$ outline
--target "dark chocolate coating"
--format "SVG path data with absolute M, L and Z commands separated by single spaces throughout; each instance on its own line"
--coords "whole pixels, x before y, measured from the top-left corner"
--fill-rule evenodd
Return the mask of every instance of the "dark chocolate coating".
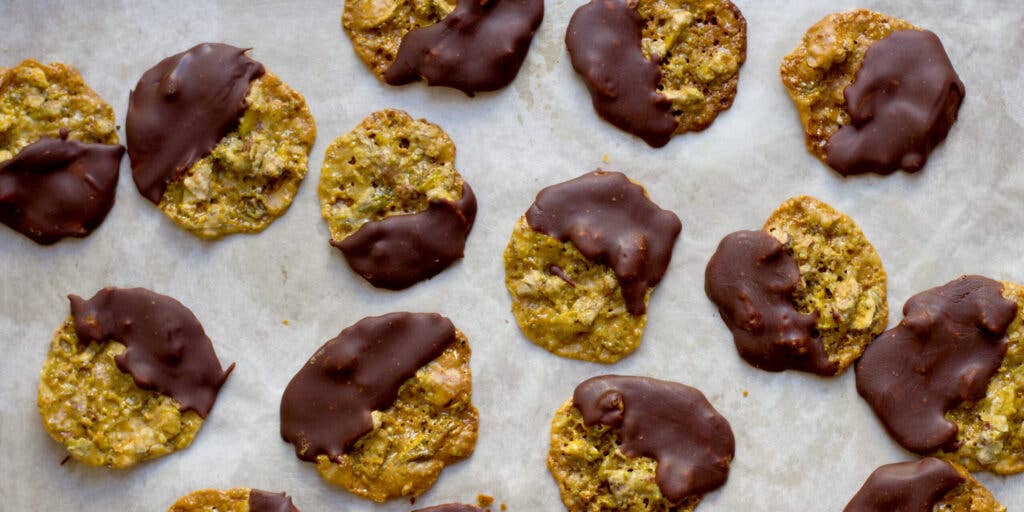
M 467 183 L 463 183 L 463 196 L 457 203 L 438 201 L 430 203 L 427 210 L 415 214 L 390 216 L 380 220 L 368 222 L 358 230 L 341 241 L 330 240 L 330 244 L 341 250 L 351 268 L 376 287 L 394 290 L 404 289 L 438 274 L 463 256 L 466 240 L 474 222 L 477 206 L 475 196 Z
M 768 371 L 780 371 L 792 369 L 823 375 L 835 375 L 839 365 L 830 361 L 821 340 L 814 336 L 817 315 L 806 315 L 797 311 L 792 296 L 801 279 L 798 264 L 785 252 L 781 243 L 764 231 L 739 231 L 728 235 L 722 240 L 707 266 L 705 276 L 705 291 L 710 300 L 715 303 L 723 320 L 731 331 L 740 356 L 755 367 Z
M 643 21 L 634 5 L 625 0 L 592 0 L 576 10 L 569 23 L 566 35 L 566 43 L 573 67 L 584 79 L 592 97 L 593 106 L 600 116 L 617 127 L 641 138 L 652 147 L 661 147 L 667 144 L 679 124 L 672 113 L 671 101 L 657 90 L 661 78 L 658 60 L 645 58 L 641 45 Z
M 416 313 L 392 313 L 384 316 L 364 318 L 324 344 L 292 379 L 283 394 L 280 411 L 282 437 L 295 446 L 296 455 L 302 460 L 313 461 L 321 454 L 337 461 L 360 437 L 373 430 L 371 411 L 385 410 L 394 404 L 401 384 L 415 375 L 416 371 L 441 355 L 456 339 L 456 329 L 448 319 L 438 314 Z
M 13 158 L 0 163 L 0 221 L 39 244 L 50 245 L 66 237 L 85 237 L 101 224 L 114 204 L 120 162 L 125 150 L 121 145 L 90 144 L 69 140 L 44 138 L 20 150 Z
M 287 496 L 284 492 L 278 493 L 272 493 L 256 489 L 251 489 L 249 497 L 249 512 L 301 512 L 294 505 L 291 498 Z
M 1001 283 L 982 276 L 965 276 L 944 285 L 927 290 L 911 297 L 903 307 L 904 318 L 898 326 L 883 333 L 869 346 L 856 366 L 857 390 L 870 405 L 895 440 L 909 450 L 923 455 L 940 449 L 953 450 L 957 447 L 957 425 L 944 417 L 946 413 L 965 401 L 975 401 L 984 397 L 990 380 L 1002 363 L 1008 346 L 1007 329 L 1017 314 L 1018 304 L 1001 296 Z
M 844 512 L 932 512 L 934 506 L 950 491 L 966 480 L 950 463 L 931 457 L 922 460 L 884 465 L 875 470 L 861 488 L 844 509 Z
M 385 81 L 392 85 L 404 85 L 424 78 L 430 86 L 446 86 L 458 89 L 471 96 L 477 91 L 492 91 L 505 87 L 514 80 L 526 56 L 534 34 L 543 19 L 544 0 L 459 0 L 456 8 L 439 23 L 413 30 L 404 36 L 394 61 L 385 72 Z
M 182 411 L 193 410 L 205 419 L 212 408 L 220 389 L 233 369 L 233 363 L 226 371 L 222 369 L 211 342 L 198 320 L 190 310 L 175 299 L 141 288 L 107 288 L 101 290 L 88 300 L 75 295 L 69 295 L 74 325 L 79 342 L 84 345 L 94 342 L 116 341 L 126 346 L 126 350 L 114 359 L 120 371 L 131 375 L 135 383 L 142 389 L 153 390 L 175 399 Z
M 574 392 L 573 404 L 581 413 L 587 426 L 601 424 L 615 429 L 621 452 L 630 457 L 650 457 L 657 461 L 655 480 L 663 495 L 673 503 L 691 496 L 699 496 L 721 487 L 726 482 L 735 447 L 734 437 L 729 422 L 718 413 L 699 390 L 679 383 L 642 377 L 607 375 L 589 379 L 580 384 Z
M 445 504 L 415 510 L 412 512 L 484 512 L 484 509 L 475 506 L 463 504 Z
M 895 32 L 868 48 L 854 83 L 846 87 L 844 94 L 852 123 L 842 127 L 830 137 L 826 148 L 828 164 L 844 175 L 867 173 L 888 174 L 900 169 L 912 172 L 922 169 L 931 151 L 946 137 L 956 118 L 966 91 L 938 37 L 930 31 L 904 30 Z
M 643 188 L 633 183 L 623 173 L 598 170 L 566 182 L 547 187 L 540 192 L 526 214 L 527 223 L 533 229 L 564 242 L 570 242 L 589 260 L 611 267 L 616 274 L 629 314 L 642 315 L 646 310 L 645 302 L 647 291 L 659 283 L 670 263 L 674 244 L 681 230 L 681 222 L 674 213 L 660 208 L 647 197 Z
M 219 43 L 203 43 L 183 52 L 167 58 L 145 72 L 132 92 L 125 126 L 128 152 L 133 170 L 133 178 L 140 193 L 154 204 L 159 204 L 168 184 L 201 159 L 209 155 L 223 137 L 235 129 L 247 107 L 246 97 L 250 89 L 251 81 L 264 75 L 264 66 L 245 55 L 246 50 Z

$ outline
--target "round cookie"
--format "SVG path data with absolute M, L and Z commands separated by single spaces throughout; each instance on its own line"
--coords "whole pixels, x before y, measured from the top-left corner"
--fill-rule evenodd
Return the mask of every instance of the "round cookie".
M 496 0 L 489 2 L 458 2 L 454 0 L 346 0 L 342 17 L 342 25 L 360 59 L 383 81 L 392 85 L 402 85 L 425 78 L 429 84 L 453 87 L 471 95 L 479 91 L 490 91 L 505 87 L 514 79 L 525 57 L 533 37 L 543 18 L 544 4 L 542 0 Z
M 902 79 L 887 78 L 874 70 L 869 79 L 861 76 L 869 48 L 901 31 L 922 30 L 906 21 L 868 10 L 861 9 L 828 15 L 809 29 L 796 49 L 784 58 L 780 68 L 782 80 L 795 104 L 805 131 L 807 148 L 812 154 L 844 175 L 868 172 L 887 174 L 901 168 L 912 172 L 920 169 L 932 148 L 943 139 L 954 121 L 964 91 L 937 38 L 929 32 L 930 54 L 905 56 L 912 62 L 925 62 L 937 68 L 925 71 L 896 63 L 880 63 L 877 68 L 889 73 L 920 73 L 920 77 L 911 75 Z M 881 137 L 890 139 L 889 143 L 907 145 L 901 150 L 906 154 L 885 155 L 877 147 L 867 161 L 853 162 L 849 155 L 830 154 L 830 143 L 841 130 L 870 121 Z M 943 75 L 930 93 L 914 92 L 906 94 L 923 98 L 924 106 L 905 101 L 899 106 L 901 88 L 885 88 L 884 83 L 903 83 L 902 89 L 910 90 L 910 84 L 926 84 Z M 857 91 L 850 85 L 863 80 L 869 89 L 857 93 L 854 104 L 847 103 L 852 91 Z M 921 52 L 921 47 L 903 41 L 891 43 L 906 52 Z M 907 113 L 919 108 L 922 127 L 917 127 L 907 118 L 918 117 Z M 906 132 L 912 140 L 893 142 Z M 883 91 L 875 98 L 870 98 L 874 90 Z M 870 147 L 859 150 L 870 153 Z M 876 143 L 864 146 L 884 146 Z
M 442 316 L 414 313 L 398 313 L 361 320 L 324 345 L 290 383 L 282 399 L 282 437 L 295 445 L 298 458 L 315 463 L 322 478 L 359 496 L 379 502 L 394 498 L 418 496 L 434 484 L 444 467 L 464 459 L 474 451 L 478 428 L 478 413 L 471 401 L 470 347 L 464 335 Z M 311 395 L 328 393 L 336 403 L 326 404 L 313 401 Z
M 165 60 L 145 73 L 133 92 L 126 127 L 128 148 L 138 189 L 177 224 L 203 239 L 216 239 L 230 234 L 259 232 L 287 211 L 307 170 L 308 155 L 316 137 L 315 122 L 303 97 L 260 64 L 246 57 L 243 50 L 225 45 L 203 44 Z M 178 87 L 179 103 L 169 102 L 158 92 L 172 85 Z M 169 131 L 179 123 L 199 131 L 200 135 Z M 168 84 L 170 68 L 174 70 L 178 83 Z
M 660 280 L 671 258 L 672 247 L 681 229 L 679 218 L 650 201 L 643 187 L 617 172 L 598 171 L 542 190 L 529 212 L 518 220 L 504 254 L 506 287 L 512 297 L 512 311 L 521 330 L 532 342 L 562 357 L 612 364 L 633 352 L 639 345 L 646 322 L 646 306 L 653 288 Z M 556 233 L 531 225 L 531 214 L 552 213 L 549 224 L 562 232 Z M 581 244 L 588 249 L 588 256 L 581 252 Z M 617 268 L 627 277 L 620 278 Z
M 291 498 L 284 493 L 272 493 L 256 489 L 244 488 L 235 488 L 227 490 L 217 490 L 209 489 L 196 491 L 180 498 L 169 508 L 167 512 L 299 512 L 292 502 Z
M 0 69 L 0 162 L 13 158 L 19 151 L 42 138 L 60 138 L 63 132 L 68 139 L 81 142 L 113 145 L 119 143 L 113 109 L 89 87 L 75 69 L 63 63 L 53 63 L 46 65 L 30 59 L 13 68 Z
M 884 465 L 875 470 L 845 508 L 843 512 L 888 512 L 894 510 L 931 510 L 949 512 L 1005 512 L 1006 508 L 993 497 L 990 491 L 970 475 L 963 467 L 933 458 L 926 458 L 922 460 Z
M 740 68 L 746 57 L 746 22 L 738 8 L 728 0 L 642 0 L 638 2 L 593 0 L 574 13 L 567 30 L 566 42 L 574 68 L 584 79 L 590 91 L 595 108 L 601 116 L 617 127 L 640 137 L 653 147 L 665 146 L 672 135 L 706 129 L 719 113 L 731 107 L 736 92 Z
M 46 431 L 67 449 L 72 458 L 88 465 L 124 468 L 186 448 L 198 432 L 231 368 L 223 372 L 210 344 L 194 316 L 176 300 L 141 289 L 120 289 L 106 288 L 87 301 L 71 295 L 72 316 L 56 331 L 41 372 L 38 393 L 38 406 Z M 136 331 L 121 331 L 119 327 L 135 323 Z M 169 351 L 179 355 L 176 361 L 169 358 Z
M 415 120 L 403 111 L 390 109 L 373 113 L 347 134 L 336 139 L 327 149 L 318 188 L 322 215 L 328 224 L 333 245 L 341 250 L 354 270 L 376 286 L 391 289 L 401 289 L 436 275 L 462 256 L 466 237 L 471 229 L 476 211 L 475 195 L 454 167 L 455 147 L 448 135 L 438 126 L 423 120 Z
M 888 322 L 887 277 L 879 255 L 853 220 L 820 200 L 809 196 L 798 196 L 784 201 L 766 220 L 762 229 L 783 244 L 785 252 L 794 259 L 800 269 L 800 282 L 793 295 L 798 311 L 804 314 L 817 314 L 815 327 L 830 361 L 838 365 L 838 374 L 858 359 L 869 343 L 886 328 Z
M 546 464 L 559 487 L 563 503 L 570 512 L 630 511 L 674 511 L 691 512 L 697 507 L 704 494 L 724 484 L 733 454 L 734 442 L 730 427 L 697 390 L 681 384 L 638 377 L 604 376 L 587 380 L 577 388 L 573 398 L 562 405 L 555 414 L 551 426 L 551 443 Z M 630 443 L 642 444 L 649 440 L 665 446 L 664 462 L 648 453 L 638 454 L 631 451 Z M 577 403 L 588 403 L 582 408 L 596 407 L 600 419 L 588 418 Z M 666 422 L 677 422 L 677 429 L 689 430 L 689 434 L 674 430 Z M 659 409 L 667 419 L 650 416 Z M 668 499 L 666 489 L 680 497 Z

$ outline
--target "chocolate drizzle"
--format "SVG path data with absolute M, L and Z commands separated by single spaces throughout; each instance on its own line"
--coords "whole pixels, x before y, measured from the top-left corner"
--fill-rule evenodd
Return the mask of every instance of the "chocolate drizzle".
M 251 489 L 249 497 L 249 512 L 299 512 L 292 502 L 291 498 L 284 493 L 272 493 L 256 489 Z
M 168 184 L 201 159 L 209 155 L 222 138 L 236 128 L 247 107 L 246 99 L 252 80 L 265 75 L 264 66 L 245 55 L 246 50 L 219 43 L 205 43 L 165 59 L 144 73 L 131 94 L 125 129 L 134 180 L 140 193 L 154 204 L 159 203 Z
M 882 466 L 875 470 L 858 492 L 844 509 L 844 512 L 931 512 L 934 506 L 949 492 L 966 480 L 950 463 L 934 458 L 926 458 L 918 461 L 890 464 Z
M 898 326 L 883 333 L 869 346 L 856 366 L 857 388 L 898 443 L 910 450 L 921 454 L 957 448 L 957 425 L 947 419 L 944 414 L 965 401 L 975 401 L 984 397 L 990 380 L 1002 363 L 1008 344 L 1006 333 L 1018 310 L 1017 304 L 1002 297 L 1000 283 L 982 276 L 965 276 L 944 285 L 911 296 L 903 308 L 904 318 Z
M 496 90 L 505 87 L 514 80 L 525 58 L 535 32 L 543 19 L 544 5 L 543 0 L 460 0 L 455 9 L 439 23 L 413 30 L 404 36 L 395 59 L 385 73 L 385 81 L 392 85 L 404 85 L 424 78 L 431 86 L 446 86 L 458 89 L 472 96 L 475 92 Z
M 66 237 L 85 237 L 101 224 L 114 204 L 120 162 L 125 148 L 119 145 L 90 144 L 64 139 L 44 138 L 25 147 L 12 158 L 0 163 L 0 221 L 40 244 L 50 245 Z
M 780 371 L 794 369 L 822 375 L 834 375 L 838 370 L 838 365 L 830 361 L 822 343 L 814 334 L 818 314 L 806 315 L 797 311 L 792 296 L 801 279 L 799 269 L 793 258 L 786 253 L 781 243 L 764 231 L 739 231 L 726 236 L 722 241 L 706 267 L 705 290 L 707 295 L 716 305 L 722 318 L 730 329 L 740 356 L 755 367 L 768 371 Z
M 636 4 L 623 0 L 592 0 L 576 10 L 569 23 L 566 35 L 566 43 L 574 69 L 583 77 L 590 92 L 593 105 L 601 117 L 617 127 L 641 138 L 652 147 L 661 147 L 667 144 L 679 124 L 672 113 L 671 101 L 657 90 L 661 76 L 657 58 L 648 59 L 644 55 L 641 44 L 643 21 L 636 9 Z
M 448 319 L 437 314 L 415 313 L 394 313 L 383 316 L 364 318 L 324 344 L 293 378 L 285 390 L 281 404 L 281 436 L 295 446 L 296 455 L 302 460 L 315 461 L 320 454 L 337 461 L 360 437 L 374 429 L 370 412 L 389 408 L 396 400 L 399 388 L 421 368 L 441 355 L 456 339 L 456 329 Z
M 475 196 L 467 183 L 463 183 L 462 198 L 456 203 L 441 201 L 430 202 L 426 211 L 408 215 L 393 215 L 377 221 L 367 222 L 356 231 L 341 241 L 330 240 L 330 244 L 341 250 L 352 269 L 376 287 L 394 290 L 400 290 L 436 275 L 463 257 L 466 240 L 474 222 L 477 206 Z
M 663 495 L 674 503 L 687 497 L 698 496 L 721 487 L 727 480 L 730 463 L 734 455 L 734 438 L 730 425 L 713 407 L 699 390 L 682 384 L 642 377 L 607 375 L 589 379 L 580 384 L 574 392 L 573 405 L 581 412 L 586 426 L 601 424 L 615 429 L 622 453 L 629 457 L 648 456 L 658 461 L 655 480 Z
M 645 314 L 647 291 L 660 282 L 671 260 L 673 245 L 681 230 L 681 222 L 674 213 L 660 208 L 647 197 L 642 187 L 633 183 L 622 173 L 599 170 L 565 182 L 542 189 L 526 214 L 526 219 L 531 228 L 564 242 L 570 242 L 589 260 L 611 267 L 617 276 L 628 311 L 633 315 Z
M 956 118 L 966 91 L 938 37 L 930 31 L 905 30 L 895 32 L 868 48 L 854 83 L 845 88 L 844 95 L 852 123 L 842 127 L 829 138 L 826 150 L 828 164 L 844 175 L 867 173 L 889 174 L 901 168 L 910 172 L 921 170 L 934 147 L 944 140 Z
M 233 364 L 224 372 L 208 337 L 198 320 L 190 310 L 175 299 L 141 288 L 108 288 L 101 290 L 88 300 L 75 295 L 69 296 L 74 324 L 79 343 L 85 345 L 95 342 L 115 341 L 126 346 L 126 350 L 114 359 L 120 370 L 131 375 L 135 383 L 142 389 L 153 390 L 175 399 L 182 411 L 193 410 L 205 419 L 212 408 L 220 389 L 233 369 Z
M 444 504 L 425 508 L 412 511 L 415 512 L 484 512 L 484 509 L 475 506 L 463 504 Z

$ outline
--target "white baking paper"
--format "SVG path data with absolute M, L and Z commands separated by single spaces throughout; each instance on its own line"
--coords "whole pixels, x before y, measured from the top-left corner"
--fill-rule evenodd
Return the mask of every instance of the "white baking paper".
M 878 250 L 888 272 L 891 325 L 900 320 L 902 303 L 912 294 L 970 272 L 1024 283 L 1024 139 L 1024 9 L 1019 0 L 786 0 L 735 0 L 749 23 L 748 55 L 735 104 L 703 133 L 681 136 L 659 151 L 601 121 L 593 111 L 585 86 L 572 70 L 563 43 L 565 24 L 581 0 L 548 2 L 544 21 L 517 81 L 502 91 L 469 98 L 457 91 L 414 85 L 397 88 L 381 84 L 358 60 L 340 26 L 342 0 L 115 1 L 0 0 L 0 66 L 12 66 L 26 58 L 71 63 L 124 120 L 129 91 L 143 72 L 161 59 L 207 40 L 254 48 L 251 54 L 307 98 L 319 131 L 308 174 L 289 212 L 260 234 L 205 243 L 180 229 L 137 193 L 124 160 L 116 205 L 104 224 L 90 237 L 43 248 L 7 228 L 0 228 L 0 511 L 162 511 L 192 489 L 248 486 L 290 493 L 303 511 L 408 511 L 408 499 L 377 506 L 321 481 L 313 465 L 299 461 L 278 432 L 278 403 L 285 384 L 319 345 L 364 316 L 401 310 L 437 311 L 450 317 L 472 342 L 475 401 L 480 410 L 480 439 L 473 457 L 447 469 L 416 505 L 474 501 L 478 493 L 490 494 L 513 511 L 562 511 L 556 486 L 545 468 L 550 416 L 583 378 L 604 373 L 637 374 L 675 380 L 699 387 L 731 423 L 738 443 L 728 485 L 707 496 L 699 511 L 839 511 L 877 465 L 913 458 L 890 440 L 855 389 L 852 371 L 831 380 L 794 372 L 775 374 L 754 369 L 738 358 L 730 335 L 703 291 L 705 264 L 721 238 L 731 231 L 758 227 L 779 202 L 795 194 L 813 194 L 854 217 Z M 66 454 L 44 431 L 35 404 L 38 374 L 53 332 L 68 314 L 67 293 L 90 295 L 105 285 L 144 286 L 179 299 L 198 315 L 224 363 L 238 362 L 205 426 L 189 449 L 129 470 L 107 470 L 60 462 Z M 516 220 L 542 188 L 597 168 L 621 170 L 645 185 L 656 203 L 679 214 L 685 226 L 668 273 L 650 301 L 648 327 L 640 350 L 617 365 L 603 366 L 558 358 L 526 341 L 515 326 L 503 280 L 502 252 Z M 809 26 L 831 12 L 862 6 L 900 17 L 939 33 L 968 91 L 959 121 L 922 173 L 843 179 L 806 152 L 798 117 L 779 79 L 778 65 Z M 373 111 L 395 107 L 440 124 L 458 145 L 457 167 L 478 194 L 480 212 L 463 260 L 432 280 L 401 292 L 376 291 L 351 272 L 329 240 L 315 192 L 326 145 Z M 1024 508 L 1024 474 L 1006 478 L 984 474 L 978 476 L 1011 511 Z

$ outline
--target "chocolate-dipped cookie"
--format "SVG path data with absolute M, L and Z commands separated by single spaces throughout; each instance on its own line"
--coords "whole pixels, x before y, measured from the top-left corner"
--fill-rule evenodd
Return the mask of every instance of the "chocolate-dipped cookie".
M 490 0 L 486 1 L 426 0 L 346 0 L 342 20 L 342 25 L 360 59 L 382 80 L 391 85 L 402 85 L 423 79 L 430 85 L 453 87 L 472 96 L 475 92 L 496 90 L 507 86 L 515 78 L 525 58 L 535 32 L 543 19 L 544 0 Z
M 595 171 L 572 180 L 542 189 L 525 215 L 518 220 L 504 254 L 506 286 L 512 297 L 512 309 L 520 329 L 532 342 L 560 356 L 604 363 L 613 363 L 633 352 L 639 345 L 646 321 L 647 305 L 652 290 L 661 280 L 670 262 L 674 245 L 682 225 L 676 215 L 651 201 L 643 187 L 618 172 Z
M 476 506 L 464 504 L 456 504 L 444 504 L 415 510 L 412 512 L 484 512 L 484 509 Z
M 423 120 L 415 120 L 402 110 L 383 110 L 372 114 L 349 133 L 335 140 L 327 150 L 318 188 L 322 215 L 327 222 L 331 235 L 331 244 L 343 253 L 351 268 L 376 287 L 399 290 L 435 276 L 462 257 L 466 240 L 474 222 L 477 206 L 473 192 L 454 167 L 455 147 L 448 135 L 438 126 Z
M 62 63 L 42 64 L 34 60 L 26 60 L 14 68 L 0 69 L 0 222 L 40 244 L 49 245 L 67 237 L 85 237 L 101 224 L 114 204 L 120 161 L 125 150 L 118 142 L 112 108 L 88 87 L 75 69 Z
M 693 511 L 705 494 L 719 488 L 726 482 L 736 446 L 730 424 L 718 413 L 699 390 L 679 383 L 642 377 L 607 375 L 589 379 L 577 386 L 572 399 L 561 406 L 554 416 L 547 465 L 559 487 L 563 503 L 570 512 L 629 511 Z
M 281 436 L 293 445 L 299 459 L 315 463 L 322 478 L 357 495 L 378 502 L 400 497 L 417 496 L 434 484 L 444 466 L 464 459 L 472 453 L 477 439 L 478 413 L 471 401 L 470 347 L 464 335 L 446 318 L 436 314 L 414 313 L 394 313 L 382 316 L 364 318 L 324 344 L 294 377 L 285 390 L 281 404 Z
M 806 133 L 806 144 L 810 152 L 844 176 L 865 173 L 889 174 L 898 170 L 915 172 L 923 168 L 932 150 L 944 140 L 956 119 L 966 91 L 937 35 L 905 21 L 875 12 L 862 9 L 828 15 L 809 29 L 796 49 L 785 57 L 781 65 L 782 80 L 795 104 Z
M 209 489 L 196 491 L 180 498 L 169 508 L 167 512 L 300 512 L 293 503 L 291 498 L 284 493 L 273 493 L 256 489 L 244 488 L 235 488 L 227 490 L 217 490 Z
M 934 458 L 926 458 L 918 461 L 889 464 L 875 470 L 845 508 L 843 512 L 932 512 L 936 511 L 951 512 L 1006 512 L 1006 507 L 1002 506 L 983 485 L 976 480 L 962 467 Z
M 944 285 L 927 290 L 910 298 L 903 307 L 904 318 L 898 326 L 885 332 L 872 343 L 856 367 L 858 392 L 870 405 L 892 437 L 908 450 L 922 454 L 930 454 L 959 464 L 970 470 L 1009 474 L 1024 471 L 1024 387 L 1020 377 L 1024 371 L 1024 331 L 1021 307 L 1024 302 L 1024 287 L 979 276 L 965 276 Z
M 738 8 L 728 0 L 686 0 L 671 2 L 664 0 L 593 0 L 575 11 L 567 29 L 566 43 L 574 69 L 582 76 L 590 92 L 595 110 L 603 118 L 617 127 L 641 138 L 653 147 L 665 146 L 673 135 L 706 129 L 721 112 L 731 107 L 736 93 L 739 71 L 746 57 L 746 22 Z
M 769 218 L 761 231 L 739 231 L 725 237 L 708 263 L 705 276 L 705 290 L 732 332 L 740 356 L 756 367 L 770 371 L 794 369 L 827 376 L 840 373 L 860 356 L 872 339 L 884 330 L 887 323 L 886 274 L 877 252 L 851 218 L 815 198 L 800 196 L 785 201 Z
M 201 238 L 214 239 L 230 234 L 260 232 L 288 209 L 307 170 L 307 159 L 316 135 L 315 123 L 304 98 L 246 54 L 247 50 L 223 44 L 204 43 L 165 59 L 143 74 L 131 95 L 125 128 L 134 181 L 140 193 L 179 225 Z
M 87 300 L 71 294 L 71 315 L 55 334 L 41 372 L 38 393 L 38 406 L 46 431 L 67 449 L 72 458 L 88 465 L 123 468 L 185 448 L 190 444 L 213 406 L 220 389 L 234 366 L 223 369 L 210 342 L 198 320 L 188 308 L 172 298 L 141 288 L 104 288 Z

